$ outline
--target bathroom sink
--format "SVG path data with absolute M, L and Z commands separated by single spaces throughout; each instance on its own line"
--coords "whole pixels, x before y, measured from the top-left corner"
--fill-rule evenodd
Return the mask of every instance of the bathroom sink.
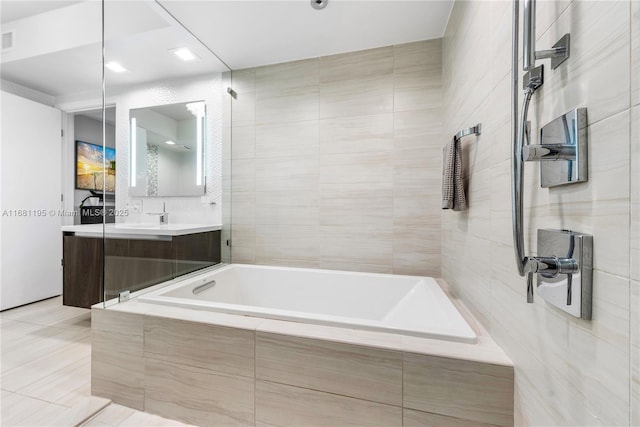
M 169 225 L 159 225 L 149 224 L 139 223 L 141 224 L 135 223 L 125 223 L 123 224 L 117 224 L 116 223 L 115 228 L 124 229 L 147 229 L 154 230 L 169 229 Z
M 174 224 L 166 224 L 162 225 L 158 224 L 142 223 L 119 223 L 121 224 L 116 224 L 111 228 L 111 232 L 140 234 L 163 235 L 178 235 L 212 231 L 221 229 L 221 225 L 189 224 L 182 224 L 178 223 Z

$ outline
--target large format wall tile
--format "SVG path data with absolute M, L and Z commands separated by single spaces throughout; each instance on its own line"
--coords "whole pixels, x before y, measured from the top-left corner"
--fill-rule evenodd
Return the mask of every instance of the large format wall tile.
M 232 121 L 233 127 L 249 126 L 255 124 L 256 110 L 256 101 L 254 92 L 240 93 L 232 102 Z M 235 144 L 234 140 L 231 144 Z
M 393 186 L 393 157 L 390 150 L 379 152 L 353 153 L 324 155 L 320 156 L 320 179 L 321 189 L 342 191 L 347 190 L 391 190 Z
M 635 105 L 631 111 L 631 128 L 630 171 L 630 203 L 631 207 L 630 212 L 631 219 L 630 242 L 630 278 L 637 281 L 640 281 L 640 179 L 637 178 L 640 176 L 640 105 Z
M 232 159 L 236 160 L 243 159 L 250 159 L 255 157 L 256 151 L 256 141 L 255 134 L 256 132 L 254 124 L 247 126 L 241 126 L 232 128 L 232 136 L 233 140 L 231 152 Z M 224 171 L 229 174 L 231 168 Z
M 281 335 L 258 333 L 256 341 L 256 378 L 286 384 L 373 401 L 402 406 L 402 353 L 394 351 Z
M 237 70 L 232 71 L 231 75 L 233 88 L 236 93 L 254 93 L 256 89 L 256 69 L 254 68 L 249 68 L 251 69 Z
M 393 75 L 384 75 L 382 76 L 365 77 L 354 80 L 339 81 L 320 85 L 320 119 L 328 118 L 358 116 L 393 112 Z
M 539 36 L 536 49 L 548 48 L 567 32 L 571 33 L 571 56 L 564 66 L 553 71 L 545 63 L 545 82 L 537 96 L 537 119 L 541 125 L 576 107 L 588 107 L 589 123 L 594 123 L 629 108 L 630 62 L 630 4 L 626 1 L 590 1 L 571 4 L 558 18 L 549 29 Z
M 630 364 L 630 420 L 630 425 L 640 425 L 640 311 L 636 310 L 631 313 L 631 319 L 630 323 L 631 327 Z M 636 307 L 640 306 L 640 281 L 631 280 L 631 296 L 630 301 L 631 307 Z
M 253 192 L 256 188 L 255 165 L 255 159 L 251 158 L 241 159 L 232 160 L 232 169 L 231 176 L 233 193 L 232 198 L 236 193 L 247 192 Z
M 630 400 L 631 406 L 630 425 L 640 425 L 640 308 L 640 258 L 640 180 L 636 177 L 640 176 L 640 105 L 635 105 L 632 109 L 631 118 L 631 172 L 630 176 L 631 184 L 630 200 L 631 206 L 630 259 L 631 264 L 630 303 L 631 310 L 630 317 L 630 334 L 631 338 L 630 347 L 631 376 L 630 383 Z M 637 2 L 633 2 L 632 11 L 632 29 L 634 33 L 634 50 L 632 54 L 636 65 L 635 71 L 636 94 L 635 103 L 640 102 L 640 79 L 638 75 L 640 63 L 640 6 Z
M 319 209 L 318 194 L 313 192 L 305 191 L 264 191 L 256 193 L 256 224 L 263 225 L 272 225 L 277 226 L 281 224 L 298 225 L 317 225 L 318 221 Z
M 635 106 L 640 105 L 640 3 L 636 1 L 632 1 L 631 4 L 631 77 L 631 86 L 632 90 L 631 97 L 631 105 Z
M 333 269 L 440 276 L 440 250 L 439 227 L 433 220 L 439 216 L 440 203 L 434 195 L 440 194 L 442 127 L 442 46 L 440 40 L 430 40 L 242 70 L 232 73 L 238 95 L 234 112 L 231 188 L 232 196 L 232 253 L 234 262 L 321 267 Z
M 386 273 L 393 273 L 393 234 L 392 226 L 381 228 L 369 225 L 358 226 L 350 225 L 320 225 L 320 267 L 326 269 Z
M 442 108 L 442 90 L 441 39 L 437 39 L 394 46 L 394 111 L 404 111 L 431 108 Z
M 624 425 L 629 423 L 629 361 L 630 319 L 629 310 L 630 280 L 596 271 L 594 275 L 593 315 L 592 322 L 570 319 L 567 348 L 556 361 L 560 375 L 568 380 L 580 375 L 580 384 L 571 384 L 570 387 L 589 408 L 591 412 L 607 425 Z
M 468 420 L 440 415 L 436 414 L 408 409 L 403 409 L 403 427 L 421 427 L 425 426 L 434 427 L 488 427 L 492 425 L 480 422 L 476 421 Z
M 393 216 L 392 196 L 391 191 L 382 189 L 374 190 L 336 190 L 328 189 L 322 191 L 320 202 L 321 226 L 350 227 L 375 227 L 383 230 L 391 227 Z
M 359 80 L 364 77 L 373 76 L 380 76 L 392 74 L 394 65 L 394 46 L 379 48 L 322 57 L 320 59 L 320 83 L 323 84 L 349 80 Z
M 508 426 L 513 424 L 513 386 L 514 376 L 512 367 L 477 363 L 409 353 L 405 353 L 403 374 L 404 384 L 404 394 L 403 398 L 405 407 L 494 425 Z M 457 385 L 453 390 L 451 384 Z
M 398 45 L 394 46 L 394 70 L 396 73 L 405 71 L 407 72 L 419 69 L 440 69 L 442 64 L 442 39 L 434 39 Z
M 319 90 L 317 86 L 307 86 L 279 91 L 274 93 L 270 92 L 259 92 L 256 94 L 255 109 L 255 116 L 256 124 L 260 125 L 265 124 L 282 123 L 300 121 L 317 120 L 319 104 Z
M 395 225 L 393 231 L 393 272 L 397 274 L 438 277 L 440 276 L 440 264 L 441 260 L 439 248 L 433 243 L 439 241 L 441 233 L 439 224 L 434 226 L 429 226 L 417 224 L 407 224 L 405 225 Z
M 174 319 L 166 319 L 153 316 L 146 316 L 144 322 L 144 353 L 146 358 L 152 358 L 177 364 L 182 364 L 219 372 L 248 377 L 254 377 L 254 331 L 234 328 L 216 326 L 195 322 L 182 321 Z
M 93 395 L 109 398 L 114 402 L 128 406 L 135 409 L 144 410 L 144 360 L 143 337 L 143 316 L 139 315 L 119 312 L 112 312 L 99 309 L 92 311 L 92 336 L 91 391 Z
M 285 156 L 287 157 L 265 158 L 256 161 L 256 187 L 257 191 L 274 191 L 317 190 L 319 161 L 317 156 Z
M 262 158 L 266 157 L 275 158 L 300 155 L 317 156 L 318 152 L 319 126 L 317 120 L 260 125 L 256 127 L 255 136 L 255 157 Z
M 146 358 L 145 363 L 145 381 L 144 410 L 168 418 L 181 420 L 194 425 L 227 425 L 246 426 L 254 423 L 254 379 L 226 374 L 191 366 L 184 365 L 150 358 Z
M 312 86 L 317 85 L 319 81 L 319 62 L 316 57 L 315 59 L 302 60 L 273 65 L 259 67 L 255 69 L 255 88 L 256 92 L 261 93 L 267 92 L 276 93 L 281 91 Z
M 384 114 L 343 118 L 325 119 L 320 121 L 320 154 L 325 155 L 370 152 L 389 152 L 393 149 L 394 133 L 394 116 L 391 112 Z
M 256 399 L 255 420 L 257 426 L 350 426 L 376 426 L 385 427 L 402 426 L 402 408 L 301 388 L 259 380 L 256 380 Z
M 255 264 L 279 265 L 295 267 L 301 267 L 318 268 L 319 251 L 318 236 L 319 231 L 317 225 L 256 225 L 256 243 Z

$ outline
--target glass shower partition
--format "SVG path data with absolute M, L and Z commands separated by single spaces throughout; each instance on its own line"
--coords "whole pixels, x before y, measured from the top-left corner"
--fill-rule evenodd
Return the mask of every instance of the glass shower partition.
M 115 153 L 111 156 L 105 155 L 101 193 L 106 205 L 103 217 L 103 239 L 104 297 L 105 305 L 115 304 L 183 276 L 230 262 L 230 235 L 231 201 L 229 196 L 231 147 L 231 97 L 227 92 L 232 73 L 215 54 L 175 18 L 161 1 L 129 2 L 104 0 L 104 106 L 115 109 L 112 122 L 104 121 L 104 135 L 115 135 Z

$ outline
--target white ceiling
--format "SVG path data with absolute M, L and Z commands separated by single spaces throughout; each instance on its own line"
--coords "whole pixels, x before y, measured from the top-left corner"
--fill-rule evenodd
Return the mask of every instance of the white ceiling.
M 0 3 L 0 21 L 2 24 L 19 19 L 47 12 L 52 10 L 79 3 L 84 0 L 67 1 L 57 0 L 47 0 L 43 1 L 29 0 L 2 0 Z
M 102 88 L 101 2 L 90 0 L 69 5 L 64 2 L 54 1 L 59 7 L 2 24 L 2 32 L 15 31 L 15 47 L 2 52 L 0 70 L 2 78 L 53 96 L 100 92 Z M 112 94 L 123 89 L 152 82 L 191 77 L 208 73 L 227 71 L 227 67 L 154 1 L 128 1 L 106 0 L 105 5 L 105 61 L 117 61 L 129 71 L 120 74 L 105 69 L 107 90 Z M 189 62 L 181 61 L 169 50 L 186 46 L 200 58 Z M 1 7 L 10 11 L 10 15 L 17 15 L 11 9 L 20 2 L 2 0 Z
M 313 10 L 309 0 L 273 1 L 186 0 L 130 1 L 105 0 L 105 53 L 107 61 L 119 61 L 129 72 L 118 74 L 105 70 L 107 89 L 113 93 L 127 87 L 158 81 L 226 71 L 225 63 L 233 69 L 237 69 L 428 39 L 442 37 L 454 0 L 418 0 L 412 1 L 390 0 L 330 0 L 324 10 Z M 2 32 L 15 30 L 15 47 L 2 52 L 0 70 L 2 78 L 54 96 L 77 94 L 101 90 L 100 1 L 60 1 L 2 0 L 0 4 L 2 16 Z M 187 46 L 201 58 L 197 61 L 183 62 L 170 53 L 169 49 Z
M 237 69 L 378 47 L 415 41 L 442 37 L 454 0 L 437 1 L 433 0 L 411 1 L 389 0 L 330 0 L 324 9 L 316 10 L 311 7 L 309 0 L 270 1 L 226 1 L 158 0 L 166 9 L 219 56 L 232 69 Z

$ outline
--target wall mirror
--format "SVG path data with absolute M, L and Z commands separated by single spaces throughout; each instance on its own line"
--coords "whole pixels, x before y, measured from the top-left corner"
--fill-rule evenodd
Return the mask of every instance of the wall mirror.
M 206 114 L 204 101 L 188 102 L 141 108 L 130 110 L 130 157 L 129 162 L 130 194 L 141 197 L 196 196 L 205 194 L 205 179 L 203 168 Z

